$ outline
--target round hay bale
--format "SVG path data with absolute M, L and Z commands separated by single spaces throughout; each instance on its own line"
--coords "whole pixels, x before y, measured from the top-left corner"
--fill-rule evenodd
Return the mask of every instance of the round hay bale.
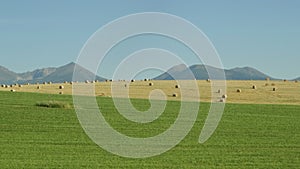
M 267 84 L 266 82 L 265 86 L 269 86 L 268 82 Z
M 173 97 L 178 97 L 178 94 L 177 93 L 173 93 L 172 96 Z
M 24 86 L 20 84 L 19 87 L 22 88 Z
M 278 89 L 274 88 L 273 87 L 273 91 L 276 91 Z
M 175 88 L 180 88 L 180 85 L 175 85 Z
M 135 82 L 134 78 L 133 80 L 132 78 L 131 82 Z
M 154 84 L 153 83 L 149 83 L 149 86 L 153 86 Z
M 237 92 L 240 93 L 243 91 L 241 89 L 237 89 Z
M 144 81 L 149 81 L 149 80 L 145 78 Z
M 225 99 L 223 98 L 219 100 L 221 101 L 219 102 L 225 102 Z
M 3 84 L 0 86 L 4 88 L 6 86 Z
M 274 83 L 272 83 L 271 86 L 276 86 L 276 84 Z
M 74 82 L 71 81 L 70 84 L 72 85 Z
M 107 78 L 105 81 L 106 82 L 108 82 Z
M 95 80 L 95 83 L 98 83 L 99 81 L 100 80 Z
M 69 82 L 67 81 L 63 82 L 66 84 Z
M 258 86 L 254 85 L 253 84 L 252 89 L 257 89 L 257 87 Z
M 86 80 L 85 83 L 90 83 L 89 80 Z
M 211 80 L 209 79 L 205 80 L 208 82 L 211 82 Z
M 268 77 L 267 76 L 266 81 L 270 81 L 270 78 Z
M 10 85 L 11 89 L 13 86 L 14 85 Z
M 48 82 L 43 82 L 44 85 L 48 84 L 46 83 Z
M 222 91 L 220 88 L 217 92 L 217 93 L 221 93 Z
M 31 83 L 27 83 L 28 87 L 30 84 Z
M 17 91 L 13 89 L 9 90 L 12 92 L 16 92 Z
M 59 89 L 64 89 L 64 86 L 60 85 L 62 86 L 59 86 Z
M 52 84 L 52 82 L 48 82 L 48 84 Z
M 37 89 L 41 89 L 41 87 L 39 86 L 37 86 Z
M 5 88 L 8 88 L 10 86 L 6 85 L 5 84 Z
M 58 93 L 61 95 L 64 93 L 62 91 Z
M 222 96 L 223 99 L 227 99 L 229 97 L 225 94 L 223 95 Z

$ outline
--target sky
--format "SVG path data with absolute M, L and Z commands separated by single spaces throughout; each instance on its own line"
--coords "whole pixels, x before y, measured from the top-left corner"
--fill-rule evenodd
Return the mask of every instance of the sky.
M 75 62 L 83 46 L 93 33 L 106 24 L 118 18 L 131 14 L 145 12 L 160 12 L 167 13 L 181 17 L 192 23 L 205 33 L 217 50 L 223 65 L 225 69 L 248 66 L 253 67 L 275 78 L 281 78 L 292 79 L 300 76 L 300 0 L 266 0 L 262 1 L 258 0 L 247 1 L 229 0 L 225 1 L 219 0 L 204 1 L 198 0 L 183 1 L 177 0 L 116 0 L 82 1 L 54 0 L 50 1 L 42 0 L 29 0 L 25 1 L 9 0 L 0 0 L 0 65 L 16 72 L 32 71 L 37 68 L 61 66 L 71 62 Z M 155 37 L 148 43 L 152 47 Z M 101 72 L 104 76 L 110 74 L 107 72 Z

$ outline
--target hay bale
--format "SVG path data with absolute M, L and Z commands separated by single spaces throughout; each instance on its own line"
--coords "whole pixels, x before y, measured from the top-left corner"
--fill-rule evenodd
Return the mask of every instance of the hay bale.
M 277 89 L 278 88 L 273 88 L 273 91 L 276 91 Z
M 237 92 L 240 93 L 243 91 L 241 89 L 237 89 Z
M 67 81 L 63 82 L 66 84 L 69 82 Z
M 43 82 L 44 85 L 48 84 L 46 83 L 48 82 Z
M 149 83 L 149 86 L 153 86 L 154 84 L 153 83 Z
M 64 86 L 60 85 L 62 86 L 59 86 L 59 89 L 64 89 Z
M 1 87 L 3 88 L 7 85 L 2 84 Z
M 17 91 L 13 89 L 9 90 L 12 92 L 16 92 Z
M 31 83 L 27 83 L 28 87 L 30 84 Z
M 270 81 L 270 78 L 268 77 L 267 76 L 266 81 Z
M 173 97 L 178 97 L 178 94 L 177 93 L 173 93 L 172 96 Z
M 37 86 L 37 89 L 41 89 L 41 87 L 39 86 Z
M 58 93 L 61 95 L 64 93 L 62 91 Z
M 13 86 L 14 85 L 10 85 L 11 89 Z
M 175 85 L 175 88 L 180 88 L 180 85 Z
M 221 93 L 222 91 L 220 88 L 217 92 L 217 93 Z
M 223 98 L 219 100 L 221 101 L 219 102 L 225 102 L 225 99 Z
M 19 83 L 19 87 L 22 88 L 24 86 L 20 84 Z
M 211 82 L 211 80 L 209 79 L 205 80 L 208 82 Z
M 86 80 L 85 83 L 90 83 L 90 81 L 88 80 Z
M 257 87 L 258 86 L 254 85 L 253 84 L 252 89 L 257 89 Z
M 72 85 L 74 82 L 71 81 L 70 84 Z
M 229 97 L 225 94 L 223 95 L 222 96 L 223 99 L 227 99 Z
M 268 82 L 267 84 L 266 82 L 265 86 L 269 86 Z
M 6 85 L 5 84 L 5 88 L 8 88 L 10 86 Z
M 48 84 L 52 84 L 52 82 L 48 82 Z
M 131 82 L 135 82 L 134 78 L 133 80 L 132 78 Z

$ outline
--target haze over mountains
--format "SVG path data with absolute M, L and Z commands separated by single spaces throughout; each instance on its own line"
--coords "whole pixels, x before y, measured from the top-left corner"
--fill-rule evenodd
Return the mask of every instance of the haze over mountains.
M 72 81 L 73 75 L 73 71 L 76 65 L 76 64 L 72 62 L 66 65 L 56 68 L 53 67 L 49 68 L 38 69 L 30 72 L 21 73 L 17 73 L 13 72 L 2 66 L 0 66 L 0 84 L 7 84 L 20 83 L 18 84 L 27 83 L 38 83 L 49 82 L 58 83 L 68 81 Z M 222 74 L 222 69 L 216 68 L 209 66 L 199 65 L 195 65 L 188 67 L 184 65 L 178 65 L 173 67 L 166 72 L 152 79 L 159 80 L 173 80 L 172 74 L 177 80 L 195 79 L 190 76 L 188 72 L 192 72 L 194 76 L 197 80 L 204 80 L 209 78 L 206 68 L 211 72 L 216 75 L 214 79 L 220 79 Z M 249 67 L 244 67 L 242 68 L 226 69 L 224 70 L 227 80 L 263 80 L 267 78 L 275 79 L 253 68 Z M 95 76 L 93 73 L 82 67 L 78 66 L 80 74 L 78 79 L 79 81 L 92 80 L 96 80 L 103 81 L 106 79 L 99 76 Z M 300 76 L 299 78 L 293 80 L 300 80 Z M 149 78 L 148 76 L 144 78 Z

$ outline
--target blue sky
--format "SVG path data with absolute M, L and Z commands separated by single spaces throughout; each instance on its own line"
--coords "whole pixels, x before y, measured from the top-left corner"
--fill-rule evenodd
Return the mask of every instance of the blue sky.
M 113 20 L 126 15 L 141 12 L 166 12 L 186 19 L 201 29 L 209 38 L 216 48 L 225 68 L 251 66 L 276 78 L 295 78 L 300 76 L 300 7 L 300 1 L 294 0 L 285 1 L 281 0 L 247 1 L 230 0 L 224 1 L 204 1 L 196 0 L 192 1 L 166 0 L 118 0 L 96 1 L 66 1 L 55 0 L 51 1 L 29 0 L 25 1 L 9 0 L 0 2 L 0 64 L 16 72 L 22 72 L 39 68 L 53 66 L 60 66 L 76 60 L 81 49 L 89 37 L 102 26 Z

